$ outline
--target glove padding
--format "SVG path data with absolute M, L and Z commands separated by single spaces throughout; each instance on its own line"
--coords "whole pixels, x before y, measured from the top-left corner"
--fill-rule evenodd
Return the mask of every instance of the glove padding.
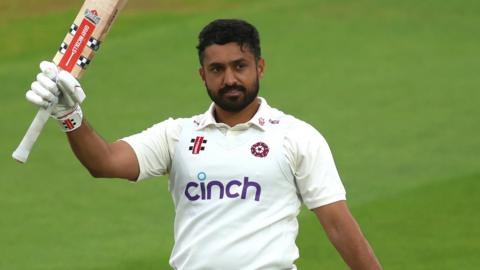
M 65 71 L 60 71 L 54 63 L 46 61 L 42 61 L 40 64 L 40 68 L 41 72 L 37 75 L 36 80 L 31 84 L 31 89 L 26 92 L 26 99 L 35 105 L 46 109 L 53 105 L 52 109 L 51 116 L 57 119 L 63 119 L 81 108 L 78 106 L 82 103 L 86 96 L 79 82 L 69 73 Z

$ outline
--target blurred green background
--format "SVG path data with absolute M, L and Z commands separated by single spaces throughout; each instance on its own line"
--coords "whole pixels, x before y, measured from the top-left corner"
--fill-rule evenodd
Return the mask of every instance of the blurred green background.
M 480 235 L 480 138 L 480 75 L 480 2 L 471 0 L 337 0 L 267 0 L 261 1 L 193 0 L 131 1 L 119 18 L 82 81 L 87 93 L 84 112 L 94 128 L 109 141 L 137 132 L 168 117 L 186 117 L 206 110 L 210 101 L 197 74 L 198 63 L 195 48 L 197 34 L 204 25 L 215 18 L 244 18 L 256 25 L 261 33 L 263 55 L 267 62 L 266 76 L 261 85 L 261 95 L 267 98 L 270 104 L 309 122 L 319 129 L 329 142 L 348 193 L 349 204 L 385 269 L 480 269 Z M 52 120 L 48 123 L 26 165 L 17 164 L 10 157 L 37 110 L 25 101 L 24 94 L 37 72 L 39 61 L 52 58 L 82 2 L 53 0 L 34 1 L 1 0 L 0 5 L 0 169 L 0 269 L 168 269 L 168 260 L 173 242 L 173 209 L 165 177 L 134 184 L 118 180 L 94 180 L 73 156 L 64 136 Z M 297 241 L 301 255 L 296 263 L 299 269 L 347 269 L 325 235 L 313 214 L 304 208 L 300 216 L 300 233 Z

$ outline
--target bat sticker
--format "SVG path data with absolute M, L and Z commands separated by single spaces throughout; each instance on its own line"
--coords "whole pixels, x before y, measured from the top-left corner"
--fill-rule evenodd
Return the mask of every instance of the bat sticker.
M 98 51 L 98 50 L 100 46 L 100 41 L 99 41 L 93 37 L 90 37 L 89 41 L 87 42 L 87 46 L 94 50 L 94 51 Z
M 80 56 L 82 52 L 90 38 L 95 28 L 95 24 L 84 18 L 82 22 L 76 31 L 76 33 L 66 51 L 59 64 L 59 67 L 69 72 L 71 72 Z
M 70 28 L 69 33 L 74 36 L 75 35 L 77 30 L 78 30 L 78 26 L 76 24 L 72 24 Z
M 63 41 L 59 48 L 59 52 L 63 54 L 65 54 L 66 51 L 68 47 L 68 44 L 64 42 Z
M 85 11 L 85 17 L 91 21 L 95 24 L 99 24 L 101 20 L 101 19 L 98 15 L 98 14 L 97 10 L 93 10 L 87 9 Z
M 83 68 L 84 69 L 86 69 L 91 60 L 83 56 L 80 56 L 77 62 L 77 65 Z

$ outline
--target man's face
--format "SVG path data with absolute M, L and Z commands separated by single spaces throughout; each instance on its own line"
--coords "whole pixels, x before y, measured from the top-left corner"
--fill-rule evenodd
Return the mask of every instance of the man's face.
M 264 60 L 260 58 L 257 62 L 254 56 L 248 47 L 241 48 L 239 44 L 233 42 L 223 45 L 216 44 L 208 46 L 204 51 L 203 64 L 199 71 L 207 89 L 209 95 L 213 102 L 222 109 L 229 112 L 239 112 L 252 102 L 257 96 L 259 88 L 259 79 L 263 78 L 264 66 Z

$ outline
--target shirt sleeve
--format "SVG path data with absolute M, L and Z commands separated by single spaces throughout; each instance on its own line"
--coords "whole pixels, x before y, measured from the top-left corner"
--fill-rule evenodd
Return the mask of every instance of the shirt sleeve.
M 293 169 L 298 190 L 305 205 L 310 209 L 312 209 L 338 201 L 346 200 L 346 192 L 340 178 L 330 149 L 324 137 L 315 129 L 306 123 L 297 129 L 288 136 L 287 135 L 285 146 Z
M 152 177 L 164 175 L 168 173 L 171 166 L 172 156 L 176 142 L 178 142 L 178 138 L 181 131 L 180 119 L 175 120 L 170 118 L 155 125 L 141 132 L 121 139 L 121 140 L 126 142 L 133 148 L 138 160 L 140 171 L 139 176 L 137 180 L 141 180 Z

